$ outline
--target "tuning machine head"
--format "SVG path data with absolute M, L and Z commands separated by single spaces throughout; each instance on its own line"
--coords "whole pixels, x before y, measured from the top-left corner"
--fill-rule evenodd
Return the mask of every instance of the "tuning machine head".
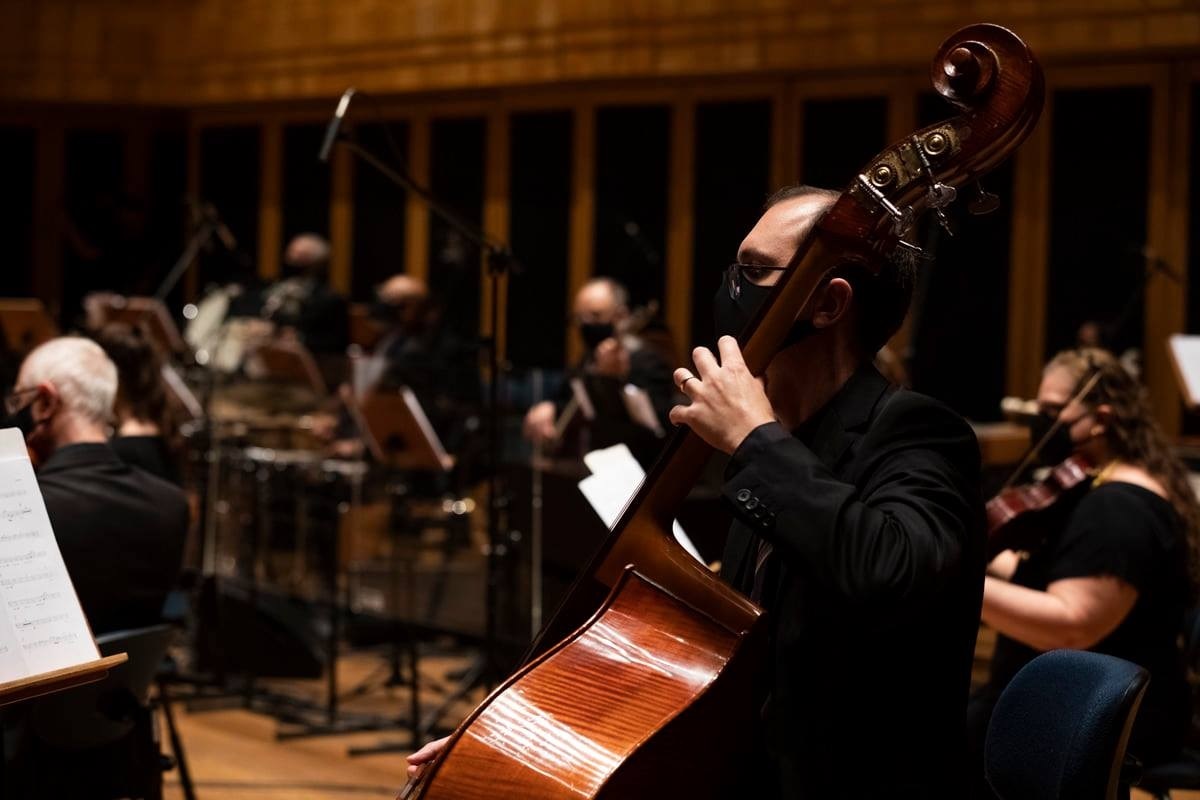
M 975 184 L 975 194 L 968 202 L 968 211 L 973 215 L 980 216 L 992 213 L 998 209 L 1000 205 L 1000 199 L 998 195 L 986 191 L 978 180 Z

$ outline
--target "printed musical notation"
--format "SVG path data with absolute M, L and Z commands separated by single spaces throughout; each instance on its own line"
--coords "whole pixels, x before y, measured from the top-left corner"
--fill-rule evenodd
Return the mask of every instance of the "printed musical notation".
M 44 550 L 32 550 L 27 552 L 14 555 L 0 555 L 0 568 L 15 565 L 24 564 L 44 558 L 48 552 Z
M 51 570 L 46 570 L 39 572 L 19 575 L 9 578 L 4 578 L 0 579 L 0 588 L 7 589 L 26 584 L 42 581 L 49 580 L 55 577 L 55 572 Z
M 99 656 L 55 538 L 20 431 L 12 429 L 0 430 L 0 682 L 6 682 L 96 660 Z
M 39 618 L 29 619 L 20 622 L 16 625 L 17 629 L 22 631 L 62 622 L 69 619 L 69 615 L 65 613 L 60 613 Z
M 49 635 L 44 638 L 24 643 L 22 646 L 24 650 L 29 651 L 38 650 L 42 648 L 73 644 L 81 640 L 78 633 L 72 632 L 70 633 Z
M 63 596 L 61 592 L 44 592 L 37 595 L 8 601 L 7 605 L 10 611 L 16 611 L 24 609 L 40 607 L 59 599 Z
M 0 506 L 0 518 L 6 522 L 12 522 L 13 520 L 29 516 L 33 513 L 33 509 L 28 505 L 17 505 L 17 506 L 5 508 Z

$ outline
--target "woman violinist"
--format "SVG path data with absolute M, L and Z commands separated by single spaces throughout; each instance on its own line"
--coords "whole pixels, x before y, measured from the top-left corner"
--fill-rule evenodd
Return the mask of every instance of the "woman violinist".
M 1027 552 L 1003 551 L 989 564 L 981 618 L 999 633 L 988 684 L 972 699 L 969 715 L 971 744 L 982 763 L 982 744 L 992 707 L 1010 678 L 1039 652 L 1059 648 L 1088 649 L 1134 661 L 1151 671 L 1152 679 L 1132 733 L 1129 751 L 1149 764 L 1171 757 L 1179 748 L 1192 711 L 1177 644 L 1183 613 L 1191 598 L 1200 529 L 1200 511 L 1183 465 L 1172 453 L 1149 408 L 1145 390 L 1110 353 L 1094 348 L 1061 352 L 1045 367 L 1037 399 L 1046 434 L 1041 450 L 1041 463 L 1052 465 L 1073 456 L 1096 466 L 1088 491 L 1067 494 L 1051 516 L 1044 540 Z M 981 778 L 981 797 L 990 795 Z

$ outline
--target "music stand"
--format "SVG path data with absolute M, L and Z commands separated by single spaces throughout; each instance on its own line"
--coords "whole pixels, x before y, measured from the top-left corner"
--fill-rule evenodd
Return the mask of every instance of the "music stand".
M 303 385 L 319 396 L 325 396 L 327 392 L 326 384 L 309 350 L 299 341 L 279 340 L 260 345 L 249 354 L 247 361 L 247 371 L 252 378 L 277 382 Z
M 4 342 L 9 351 L 20 354 L 27 353 L 39 345 L 59 335 L 59 330 L 40 300 L 32 298 L 0 298 L 0 330 L 3 334 Z
M 97 329 L 109 323 L 122 323 L 134 328 L 141 328 L 147 337 L 164 356 L 183 356 L 190 350 L 163 302 L 155 298 L 134 296 L 130 297 L 106 293 L 89 296 L 85 301 L 90 325 Z
M 1200 336 L 1176 334 L 1169 337 L 1168 346 L 1172 368 L 1182 398 L 1189 412 L 1194 412 L 1200 409 Z
M 362 434 L 365 446 L 379 463 L 395 469 L 441 473 L 449 472 L 455 465 L 454 457 L 447 453 L 415 395 L 407 386 L 401 386 L 397 391 L 389 392 L 372 389 L 355 402 L 346 403 L 348 411 Z
M 448 454 L 415 395 L 406 385 L 392 391 L 372 387 L 356 399 L 347 387 L 341 395 L 346 410 L 372 457 L 387 469 L 402 472 L 449 473 L 455 465 L 455 458 Z M 419 695 L 419 650 L 411 623 L 401 622 L 398 609 L 395 613 L 390 674 L 384 686 L 401 685 L 401 642 L 405 642 L 412 674 L 412 689 L 409 712 L 410 742 L 403 744 L 385 742 L 372 746 L 350 748 L 348 754 L 353 756 L 390 752 L 397 748 L 414 749 L 420 746 L 421 726 Z M 399 555 L 395 539 L 388 557 L 391 589 L 398 593 L 401 582 Z

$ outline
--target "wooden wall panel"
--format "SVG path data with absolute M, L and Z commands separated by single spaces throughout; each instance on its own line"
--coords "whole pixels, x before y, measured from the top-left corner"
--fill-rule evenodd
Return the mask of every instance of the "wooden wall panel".
M 982 0 L 967 4 L 957 0 L 895 1 L 784 3 L 774 0 L 709 0 L 705 2 L 638 0 L 338 0 L 200 0 L 152 3 L 105 0 L 6 0 L 0 30 L 0 97 L 47 101 L 130 102 L 188 105 L 337 96 L 348 84 L 379 93 L 472 89 L 602 80 L 784 72 L 823 72 L 924 66 L 934 44 L 960 25 L 985 19 L 1017 29 L 1046 60 L 1072 61 L 1106 55 L 1143 57 L 1149 52 L 1172 52 L 1200 46 L 1200 7 L 1192 0 L 1062 0 L 1052 3 Z

